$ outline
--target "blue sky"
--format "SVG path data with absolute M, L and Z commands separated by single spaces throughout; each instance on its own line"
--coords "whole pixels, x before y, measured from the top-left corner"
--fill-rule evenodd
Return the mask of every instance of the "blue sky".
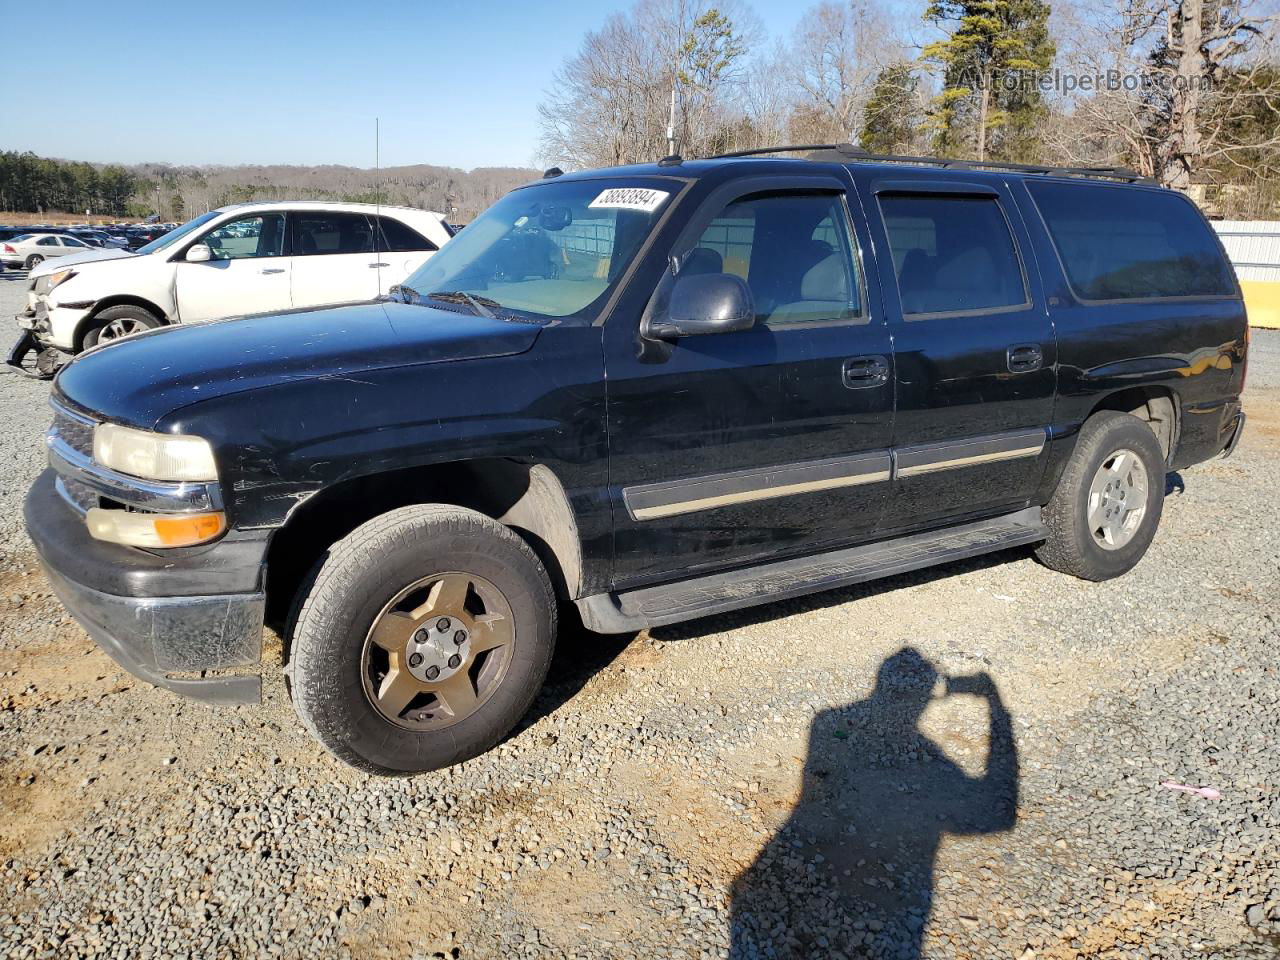
M 76 0 L 59 6 L 56 15 L 42 4 L 5 3 L 0 25 L 16 41 L 7 73 L 9 95 L 0 100 L 0 149 L 30 150 L 40 155 L 107 162 L 373 164 L 373 117 L 380 116 L 382 164 L 436 163 L 464 167 L 532 164 L 537 143 L 537 105 L 561 61 L 576 50 L 584 33 L 600 26 L 611 12 L 629 7 L 629 0 L 548 0 L 508 2 L 446 0 L 283 3 L 276 0 L 157 3 L 152 0 Z M 804 0 L 762 0 L 751 5 L 771 37 L 788 36 L 807 4 Z

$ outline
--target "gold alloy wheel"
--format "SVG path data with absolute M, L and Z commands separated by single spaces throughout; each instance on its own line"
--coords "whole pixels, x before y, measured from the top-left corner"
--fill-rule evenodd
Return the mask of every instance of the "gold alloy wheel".
M 487 701 L 498 688 L 512 659 L 516 639 L 513 613 L 505 596 L 492 582 L 469 573 L 451 572 L 424 577 L 398 592 L 376 617 L 363 645 L 361 670 L 364 692 L 378 713 L 396 725 L 417 732 L 442 729 L 463 720 Z

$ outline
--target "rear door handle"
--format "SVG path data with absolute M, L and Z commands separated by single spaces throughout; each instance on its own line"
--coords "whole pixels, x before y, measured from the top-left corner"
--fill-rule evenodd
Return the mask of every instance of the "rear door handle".
M 377 268 L 382 268 L 390 266 L 385 262 L 375 262 L 368 265 L 370 269 Z
M 1041 368 L 1043 361 L 1042 350 L 1040 344 L 1019 344 L 1010 346 L 1007 350 L 1007 366 L 1009 371 L 1013 373 L 1030 372 Z
M 845 387 L 851 389 L 863 389 L 883 385 L 889 379 L 889 362 L 887 357 L 879 355 L 849 358 L 842 364 L 842 382 Z
M 261 270 L 261 273 L 265 275 L 280 274 L 285 272 L 284 268 L 265 268 Z

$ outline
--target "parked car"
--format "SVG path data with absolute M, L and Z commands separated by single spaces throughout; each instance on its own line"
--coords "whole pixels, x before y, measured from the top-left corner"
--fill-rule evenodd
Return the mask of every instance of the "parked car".
M 0 260 L 6 267 L 21 268 L 30 271 L 34 269 L 46 260 L 84 252 L 93 249 L 89 244 L 67 234 L 49 233 L 29 233 L 18 235 L 0 243 Z
M 113 235 L 101 230 L 78 228 L 71 228 L 70 234 L 98 248 L 128 248 L 128 243 L 124 238 L 117 235 Z
M 804 159 L 714 159 L 551 175 L 505 196 L 379 303 L 299 310 L 140 336 L 76 358 L 55 379 L 47 470 L 26 499 L 26 525 L 62 602 L 125 669 L 168 689 L 225 703 L 257 700 L 263 619 L 282 630 L 289 690 L 304 725 L 336 756 L 370 773 L 404 773 L 452 764 L 492 747 L 519 721 L 545 679 L 563 602 L 596 632 L 636 631 L 1031 543 L 1045 565 L 1093 582 L 1122 575 L 1142 559 L 1160 524 L 1166 473 L 1232 452 L 1242 432 L 1248 332 L 1240 291 L 1218 240 L 1191 200 L 1128 173 L 872 157 L 845 146 Z M 280 241 L 266 230 L 253 242 L 225 237 L 221 246 L 258 252 Z M 197 225 L 187 235 L 215 249 Z
M 33 347 L 75 353 L 119 337 L 162 326 L 246 314 L 377 298 L 426 261 L 450 237 L 441 215 L 409 208 L 322 202 L 262 202 L 223 207 L 200 216 L 131 253 L 123 250 L 104 250 L 31 274 L 27 307 L 17 320 L 25 332 L 15 352 Z

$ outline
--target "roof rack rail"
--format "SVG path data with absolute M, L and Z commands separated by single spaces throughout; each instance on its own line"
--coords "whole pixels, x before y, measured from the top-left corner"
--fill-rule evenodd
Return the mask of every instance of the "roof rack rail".
M 805 152 L 812 155 L 807 159 L 841 162 L 866 162 L 937 166 L 941 168 L 1005 171 L 1061 177 L 1082 176 L 1131 182 L 1156 183 L 1154 179 L 1125 168 L 1104 166 L 1079 167 L 1029 164 L 994 161 L 977 161 L 913 155 L 875 154 L 849 143 L 833 144 L 812 144 L 763 147 L 717 154 L 707 159 L 741 158 L 781 153 Z

